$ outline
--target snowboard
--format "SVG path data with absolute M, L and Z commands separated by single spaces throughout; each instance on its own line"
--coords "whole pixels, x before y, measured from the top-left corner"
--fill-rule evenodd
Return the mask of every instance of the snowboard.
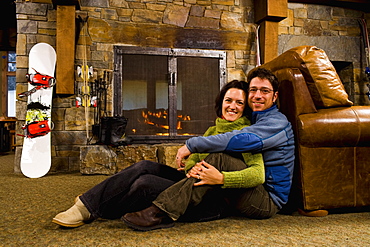
M 55 83 L 54 72 L 55 72 L 56 56 L 54 48 L 50 45 L 46 43 L 38 43 L 31 48 L 29 55 L 29 67 L 27 76 L 28 82 L 28 91 L 18 95 L 20 96 L 27 97 L 27 107 L 26 120 L 25 124 L 22 128 L 24 132 L 24 139 L 20 164 L 21 171 L 26 177 L 33 178 L 38 178 L 47 174 L 51 166 L 51 128 L 52 130 L 51 114 L 53 87 Z

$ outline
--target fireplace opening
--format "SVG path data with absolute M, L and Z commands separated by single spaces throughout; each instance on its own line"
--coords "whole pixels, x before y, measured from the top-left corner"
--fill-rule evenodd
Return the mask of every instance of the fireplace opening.
M 350 100 L 355 103 L 355 99 L 354 80 L 354 71 L 353 64 L 352 62 L 340 61 L 331 61 L 336 71 L 342 82 Z
M 132 138 L 134 143 L 152 143 L 179 142 L 192 136 L 202 135 L 209 126 L 213 125 L 216 118 L 214 106 L 215 98 L 220 89 L 226 82 L 226 55 L 225 51 L 184 49 L 148 48 L 117 46 L 115 50 L 115 69 L 113 102 L 114 106 L 114 114 L 128 118 L 126 129 L 126 135 Z

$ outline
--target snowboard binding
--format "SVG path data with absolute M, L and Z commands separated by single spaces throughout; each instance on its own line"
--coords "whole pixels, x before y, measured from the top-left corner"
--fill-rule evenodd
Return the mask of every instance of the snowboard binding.
M 21 135 L 28 138 L 33 138 L 46 135 L 47 134 L 51 131 L 50 126 L 49 128 L 48 120 L 45 120 L 41 121 L 36 121 L 32 123 L 26 125 L 21 128 L 24 130 L 24 135 Z
M 43 105 L 38 102 L 31 102 L 27 107 L 26 121 L 24 126 L 22 128 L 23 132 L 24 130 L 24 135 L 17 134 L 21 136 L 29 138 L 33 138 L 46 135 L 47 134 L 53 129 L 49 127 L 49 122 L 48 120 L 50 116 L 47 112 L 47 110 L 51 108 L 48 107 Z
M 40 73 L 33 68 L 32 68 L 35 72 L 35 74 L 26 74 L 26 77 L 29 83 L 35 87 L 28 91 L 21 93 L 17 94 L 20 98 L 29 96 L 37 91 L 37 90 L 50 88 L 54 86 L 56 82 L 55 78 L 51 76 L 45 75 Z
M 34 86 L 42 86 L 43 88 L 47 88 L 51 87 L 55 85 L 55 78 L 51 76 L 45 75 L 40 73 L 34 69 L 33 70 L 37 73 L 33 74 L 26 74 L 26 78 L 27 78 L 29 83 Z

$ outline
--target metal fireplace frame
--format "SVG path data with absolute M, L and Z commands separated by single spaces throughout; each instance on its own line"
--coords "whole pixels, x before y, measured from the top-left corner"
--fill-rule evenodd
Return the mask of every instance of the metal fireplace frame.
M 160 48 L 127 46 L 114 46 L 114 65 L 113 100 L 113 116 L 121 116 L 123 110 L 122 103 L 122 86 L 123 76 L 122 72 L 123 60 L 123 55 L 127 54 L 132 55 L 162 55 L 168 57 L 168 72 L 169 96 L 169 100 L 168 104 L 169 108 L 169 116 L 173 116 L 176 115 L 177 105 L 174 95 L 177 89 L 177 57 L 194 57 L 217 58 L 219 62 L 219 74 L 220 88 L 227 83 L 226 56 L 226 51 L 214 50 L 192 49 Z M 170 131 L 168 136 L 154 136 L 150 135 L 144 136 L 135 135 L 134 139 L 134 143 L 153 143 L 182 142 L 190 137 L 189 135 L 185 136 L 177 135 L 176 128 L 177 120 L 171 117 L 169 120 Z

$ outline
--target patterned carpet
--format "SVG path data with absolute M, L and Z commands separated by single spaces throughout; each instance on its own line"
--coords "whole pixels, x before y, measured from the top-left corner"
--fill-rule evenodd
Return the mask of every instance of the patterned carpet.
M 13 172 L 14 154 L 0 156 L 0 203 L 1 207 L 0 230 L 0 246 L 370 246 L 370 212 L 365 212 L 333 214 L 320 218 L 313 218 L 301 216 L 295 213 L 291 215 L 278 215 L 268 220 L 253 220 L 242 218 L 232 218 L 202 223 L 177 223 L 173 228 L 148 232 L 137 232 L 129 228 L 119 220 L 97 220 L 90 224 L 74 229 L 63 229 L 50 222 L 57 213 L 66 209 L 72 205 L 74 197 L 106 178 L 106 176 L 83 176 L 77 173 L 69 174 L 50 174 L 38 179 L 30 179 Z

